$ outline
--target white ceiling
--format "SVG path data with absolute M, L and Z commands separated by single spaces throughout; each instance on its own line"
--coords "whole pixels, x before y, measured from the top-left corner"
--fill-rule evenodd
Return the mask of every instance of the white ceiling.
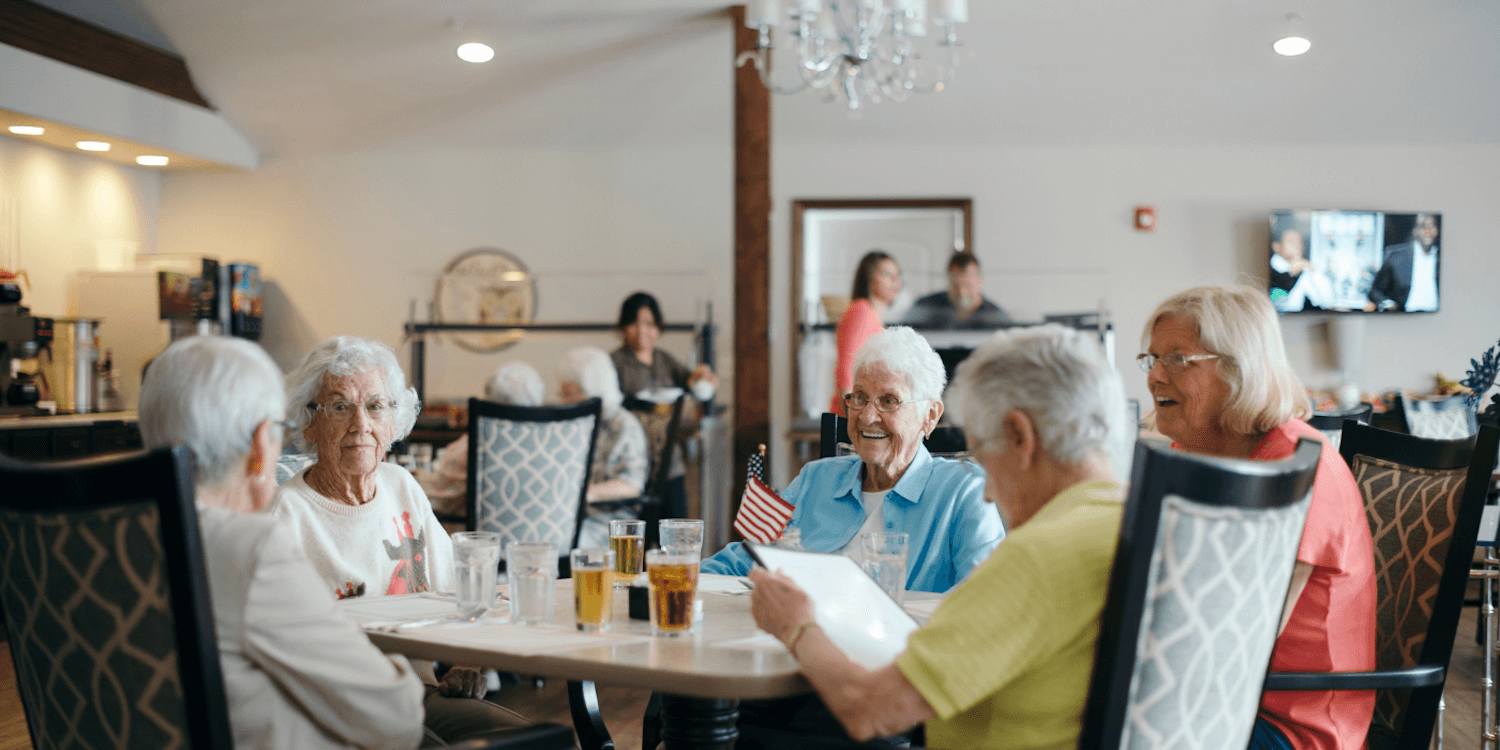
M 776 142 L 894 145 L 905 142 L 1031 144 L 1500 143 L 1500 4 L 1489 0 L 1282 0 L 972 0 L 963 68 L 947 92 L 874 107 L 858 122 L 811 93 L 774 99 Z M 676 0 L 139 0 L 171 45 L 184 56 L 201 90 L 269 156 L 375 145 L 507 146 L 573 148 L 727 143 L 731 113 L 730 22 L 721 0 Z M 1299 58 L 1281 58 L 1269 50 L 1291 10 L 1300 11 L 1313 51 Z M 496 61 L 478 66 L 458 61 L 452 49 L 471 38 L 496 47 Z M 119 5 L 135 0 L 88 0 Z

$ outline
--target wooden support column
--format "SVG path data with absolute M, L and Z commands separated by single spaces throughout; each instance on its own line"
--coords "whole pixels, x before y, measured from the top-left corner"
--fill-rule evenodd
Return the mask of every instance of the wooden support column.
M 735 264 L 734 459 L 735 493 L 731 503 L 736 513 L 742 492 L 746 462 L 751 453 L 770 439 L 770 234 L 771 193 L 770 188 L 770 92 L 763 86 L 753 65 L 748 64 L 735 70 L 734 113 L 735 143 Z M 745 5 L 732 6 L 731 18 L 734 25 L 734 58 L 757 47 L 757 31 L 744 26 Z

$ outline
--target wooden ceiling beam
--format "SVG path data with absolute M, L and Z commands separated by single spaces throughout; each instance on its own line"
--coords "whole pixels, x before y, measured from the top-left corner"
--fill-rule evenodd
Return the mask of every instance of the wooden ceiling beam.
M 5 44 L 205 108 L 214 109 L 193 83 L 183 58 L 81 20 L 28 0 L 0 0 L 0 43 Z

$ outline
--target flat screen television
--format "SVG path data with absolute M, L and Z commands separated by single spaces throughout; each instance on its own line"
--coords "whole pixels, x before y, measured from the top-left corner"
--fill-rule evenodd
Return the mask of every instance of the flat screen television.
M 1440 255 L 1442 220 L 1440 212 L 1393 212 L 1346 210 L 1280 210 L 1270 213 L 1269 293 L 1273 304 L 1280 313 L 1320 312 L 1369 313 L 1436 312 L 1439 308 Z

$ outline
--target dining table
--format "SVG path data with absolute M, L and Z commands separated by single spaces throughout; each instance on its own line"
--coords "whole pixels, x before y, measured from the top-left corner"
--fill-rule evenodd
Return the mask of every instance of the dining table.
M 744 578 L 702 574 L 699 583 L 693 632 L 672 638 L 653 635 L 649 621 L 630 618 L 627 588 L 615 589 L 609 631 L 589 634 L 576 630 L 572 580 L 557 579 L 552 621 L 536 625 L 513 624 L 503 597 L 497 609 L 473 622 L 458 620 L 452 595 L 425 593 L 343 601 L 340 606 L 346 615 L 360 624 L 378 649 L 415 658 L 485 667 L 519 674 L 568 680 L 575 727 L 585 748 L 610 745 L 594 704 L 591 718 L 580 714 L 580 702 L 594 702 L 593 683 L 653 690 L 660 695 L 661 738 L 667 749 L 727 750 L 735 746 L 739 701 L 794 696 L 812 691 L 792 656 L 778 640 L 757 628 L 750 612 L 750 592 Z M 939 595 L 908 591 L 906 607 L 920 623 L 936 608 Z

